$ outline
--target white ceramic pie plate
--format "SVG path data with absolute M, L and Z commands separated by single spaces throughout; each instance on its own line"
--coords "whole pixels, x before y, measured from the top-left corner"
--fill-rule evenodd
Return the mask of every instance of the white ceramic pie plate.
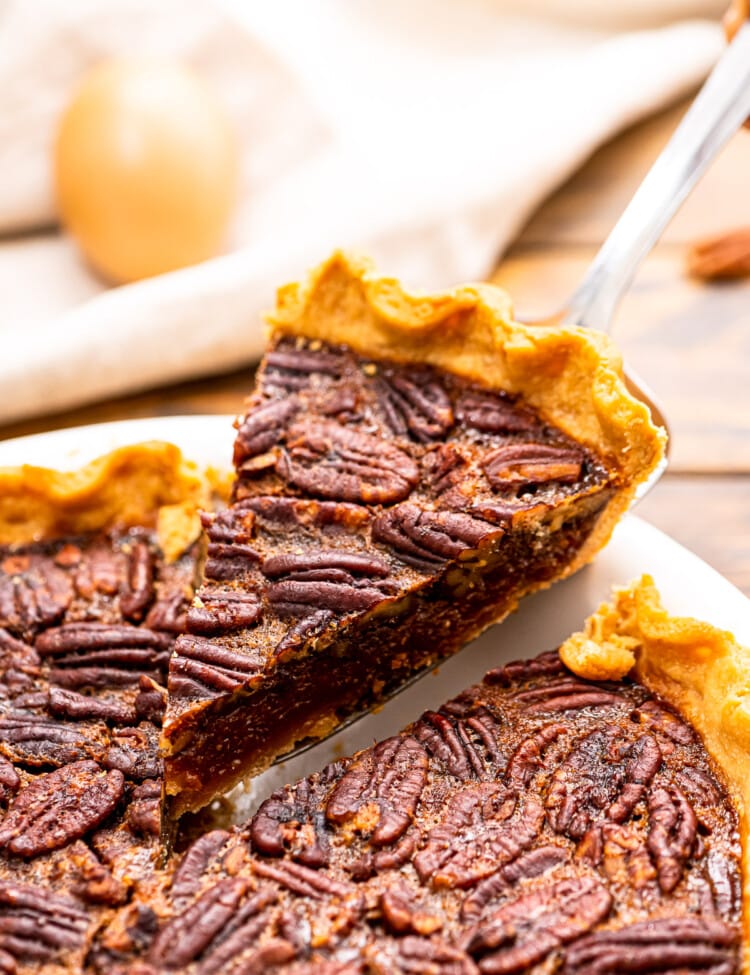
M 595 563 L 568 580 L 527 599 L 512 617 L 490 630 L 449 661 L 384 706 L 377 714 L 370 715 L 314 748 L 268 771 L 238 796 L 238 815 L 244 816 L 257 801 L 278 786 L 320 768 L 329 761 L 392 734 L 426 709 L 435 707 L 481 677 L 485 671 L 514 658 L 531 656 L 558 645 L 567 635 L 580 628 L 585 617 L 608 595 L 612 586 L 626 583 L 646 572 L 653 576 L 671 613 L 699 617 L 734 633 L 740 642 L 750 646 L 750 600 L 696 556 L 641 519 L 631 515 L 623 520 L 606 549 L 597 558 Z M 167 440 L 180 446 L 186 456 L 206 465 L 228 466 L 233 438 L 232 418 L 221 414 L 134 420 L 68 429 L 0 443 L 0 466 L 28 463 L 61 469 L 76 467 L 118 446 L 153 439 Z

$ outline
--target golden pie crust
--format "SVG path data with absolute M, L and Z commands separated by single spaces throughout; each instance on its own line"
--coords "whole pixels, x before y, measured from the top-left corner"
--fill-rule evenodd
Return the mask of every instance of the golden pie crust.
M 586 622 L 583 630 L 567 639 L 559 652 L 566 666 L 584 678 L 620 680 L 627 672 L 674 707 L 700 735 L 706 749 L 721 770 L 738 812 L 742 844 L 744 961 L 742 971 L 750 973 L 750 853 L 748 845 L 750 798 L 750 648 L 741 647 L 731 634 L 699 620 L 672 616 L 665 610 L 652 578 L 646 575 L 630 586 L 614 590 L 612 601 L 603 604 Z
M 119 448 L 75 470 L 63 471 L 28 465 L 0 468 L 0 544 L 9 545 L 103 531 L 116 527 L 139 526 L 156 529 L 160 546 L 168 562 L 177 557 L 200 532 L 199 509 L 210 506 L 212 494 L 226 492 L 220 475 L 204 471 L 184 458 L 180 450 L 172 444 L 154 441 Z
M 484 387 L 522 396 L 543 418 L 597 454 L 613 474 L 616 491 L 592 533 L 564 574 L 569 575 L 588 562 L 608 539 L 617 521 L 631 504 L 638 485 L 644 482 L 663 459 L 667 433 L 653 423 L 648 407 L 633 397 L 624 383 L 622 357 L 606 334 L 574 326 L 527 325 L 514 320 L 511 299 L 501 288 L 487 284 L 473 284 L 434 294 L 409 293 L 395 278 L 379 275 L 370 259 L 338 251 L 301 281 L 278 289 L 276 309 L 265 316 L 272 332 L 347 346 L 360 355 L 406 363 L 428 364 L 465 378 Z

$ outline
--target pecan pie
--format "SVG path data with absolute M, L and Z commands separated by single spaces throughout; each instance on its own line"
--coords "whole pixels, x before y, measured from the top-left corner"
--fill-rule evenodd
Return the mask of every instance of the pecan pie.
M 131 901 L 136 881 L 143 897 L 148 877 L 160 860 L 162 772 L 159 742 L 169 655 L 193 596 L 200 539 L 199 507 L 209 504 L 209 484 L 171 445 L 154 443 L 120 449 L 77 472 L 61 473 L 30 467 L 0 471 L 0 972 L 82 972 L 93 932 L 114 909 Z
M 87 962 L 95 973 L 270 975 L 522 975 L 620 975 L 625 972 L 730 975 L 740 971 L 743 922 L 742 872 L 737 795 L 727 790 L 725 775 L 671 701 L 685 699 L 666 676 L 689 672 L 693 693 L 711 673 L 731 697 L 724 714 L 728 750 L 741 743 L 744 766 L 749 752 L 732 710 L 739 689 L 723 684 L 720 674 L 748 667 L 748 653 L 706 625 L 668 619 L 645 583 L 620 595 L 617 604 L 562 650 L 563 657 L 607 660 L 613 649 L 637 652 L 644 680 L 586 680 L 565 667 L 557 651 L 509 664 L 392 737 L 270 795 L 246 825 L 205 833 L 149 881 L 147 894 L 112 912 L 93 939 Z M 662 698 L 649 687 L 653 676 L 667 694 Z M 706 738 L 712 751 L 722 740 Z
M 273 336 L 245 415 L 238 421 L 235 451 L 236 478 L 230 507 L 203 519 L 209 542 L 204 581 L 169 666 L 169 699 L 163 734 L 166 786 L 174 814 L 201 806 L 242 778 L 261 769 L 300 740 L 323 735 L 348 714 L 373 704 L 416 671 L 431 666 L 512 610 L 521 596 L 576 571 L 604 544 L 637 488 L 662 457 L 663 433 L 652 425 L 647 408 L 629 395 L 622 381 L 619 358 L 605 337 L 582 329 L 514 324 L 506 296 L 491 286 L 466 287 L 432 297 L 406 294 L 395 281 L 377 276 L 368 264 L 337 253 L 303 284 L 282 288 L 271 321 Z
M 200 559 L 196 544 L 196 506 L 208 506 L 209 488 L 171 447 L 152 445 L 119 452 L 74 475 L 0 471 L 11 517 L 0 526 L 0 969 L 15 975 L 314 975 L 477 975 L 483 973 L 614 975 L 621 972 L 731 975 L 739 971 L 746 917 L 740 837 L 746 835 L 748 652 L 705 624 L 668 618 L 648 581 L 620 594 L 557 652 L 505 666 L 392 737 L 270 795 L 246 825 L 204 832 L 181 853 L 166 853 L 159 841 L 162 765 L 157 743 L 165 702 L 164 676 L 173 641 L 184 629 Z M 129 518 L 118 518 L 110 496 L 127 499 Z M 623 676 L 635 663 L 639 682 Z

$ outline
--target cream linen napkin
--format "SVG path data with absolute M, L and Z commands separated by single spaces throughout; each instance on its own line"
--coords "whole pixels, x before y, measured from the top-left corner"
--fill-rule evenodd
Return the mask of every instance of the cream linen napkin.
M 61 409 L 118 393 L 238 366 L 259 357 L 264 343 L 260 312 L 273 302 L 274 288 L 341 245 L 372 253 L 383 268 L 422 288 L 481 278 L 539 201 L 615 131 L 678 97 L 699 83 L 722 48 L 718 25 L 690 19 L 634 31 L 632 20 L 715 12 L 716 0 L 640 0 L 629 5 L 577 0 L 278 0 L 274 3 L 208 0 L 0 0 L 0 344 L 0 421 Z M 233 113 L 243 142 L 243 199 L 226 256 L 127 287 L 106 289 L 83 265 L 70 241 L 54 228 L 55 212 L 50 184 L 49 151 L 59 113 L 79 77 L 102 57 L 128 52 L 169 54 L 187 58 L 212 81 Z M 629 31 L 620 30 L 613 11 L 627 10 Z

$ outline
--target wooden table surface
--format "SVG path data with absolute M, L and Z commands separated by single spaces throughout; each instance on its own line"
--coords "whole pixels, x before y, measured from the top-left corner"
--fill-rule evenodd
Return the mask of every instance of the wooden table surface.
M 617 318 L 615 336 L 632 369 L 657 392 L 672 432 L 669 472 L 638 508 L 638 514 L 673 536 L 750 595 L 750 281 L 712 285 L 696 284 L 684 274 L 685 247 L 696 238 L 750 223 L 750 131 L 738 134 L 691 197 L 641 271 Z M 492 276 L 513 294 L 519 318 L 543 317 L 562 305 L 683 112 L 684 104 L 634 128 L 598 152 L 586 166 L 542 206 Z M 170 414 L 237 412 L 251 384 L 251 368 L 219 377 L 174 386 L 0 428 L 0 439 L 60 427 L 118 419 Z

